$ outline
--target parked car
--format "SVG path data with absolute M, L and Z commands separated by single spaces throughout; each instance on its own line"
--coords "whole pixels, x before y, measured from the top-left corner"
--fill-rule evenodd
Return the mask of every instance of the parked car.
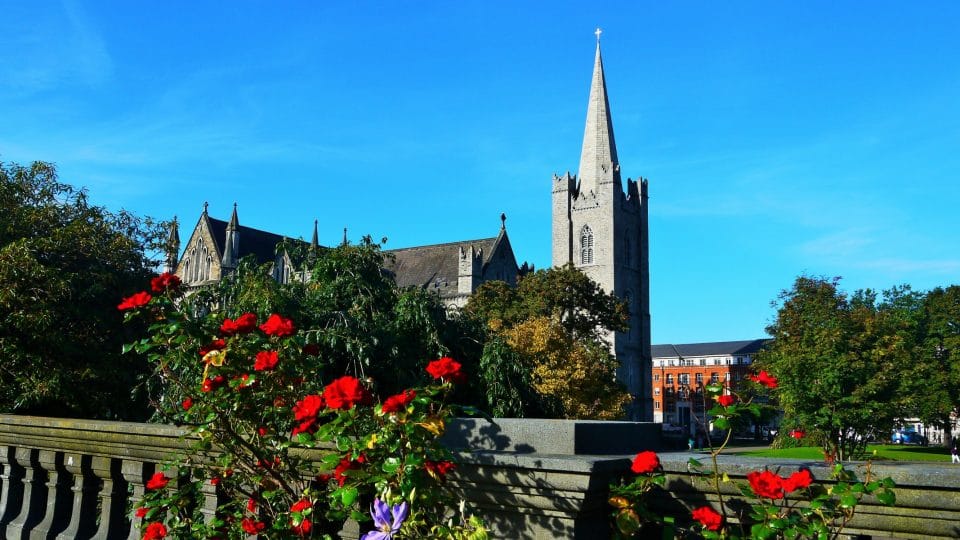
M 918 433 L 915 430 L 905 429 L 903 430 L 898 430 L 894 431 L 891 437 L 891 442 L 895 444 L 919 444 L 925 446 L 929 443 L 926 437 Z

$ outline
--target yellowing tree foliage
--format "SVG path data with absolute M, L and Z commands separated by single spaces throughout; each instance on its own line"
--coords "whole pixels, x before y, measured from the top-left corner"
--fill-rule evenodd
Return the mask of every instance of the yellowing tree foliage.
M 520 322 L 503 332 L 507 342 L 531 367 L 534 389 L 543 396 L 554 399 L 561 404 L 563 416 L 567 418 L 592 419 L 615 419 L 623 416 L 623 407 L 631 401 L 630 395 L 616 382 L 616 361 L 605 347 L 592 341 L 583 340 L 575 341 L 558 322 L 547 316 L 539 316 Z

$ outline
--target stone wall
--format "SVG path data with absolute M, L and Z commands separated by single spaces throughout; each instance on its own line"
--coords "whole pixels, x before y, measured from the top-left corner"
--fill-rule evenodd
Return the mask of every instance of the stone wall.
M 633 452 L 659 445 L 657 424 L 521 420 L 502 420 L 496 425 L 470 420 L 449 425 L 447 441 L 461 450 L 461 463 L 449 484 L 491 525 L 493 539 L 601 539 L 609 537 L 607 486 L 627 471 Z M 130 512 L 143 493 L 143 485 L 160 462 L 188 446 L 181 430 L 169 426 L 0 415 L 0 538 L 38 538 L 139 538 L 138 523 L 130 521 Z M 898 505 L 889 509 L 867 500 L 861 506 L 850 532 L 881 538 L 960 538 L 960 469 L 945 464 L 895 464 L 874 466 L 875 474 L 895 478 Z M 651 500 L 655 508 L 674 513 L 714 501 L 707 486 L 687 471 L 688 453 L 661 453 L 661 458 L 668 475 L 666 489 Z M 748 472 L 766 467 L 788 473 L 807 465 L 817 478 L 828 478 L 828 470 L 819 463 L 790 460 L 777 461 L 723 457 L 720 466 L 735 481 L 743 481 Z M 215 491 L 207 485 L 207 509 L 211 514 L 216 505 Z M 355 525 L 343 533 L 344 538 L 357 538 Z M 733 495 L 735 486 L 726 483 L 724 489 Z

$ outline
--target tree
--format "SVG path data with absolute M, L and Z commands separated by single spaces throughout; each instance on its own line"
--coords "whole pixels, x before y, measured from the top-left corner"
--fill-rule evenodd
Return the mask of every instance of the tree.
M 557 415 L 565 418 L 611 420 L 622 416 L 624 407 L 631 401 L 630 395 L 615 383 L 617 363 L 604 343 L 591 340 L 576 340 L 557 322 L 547 317 L 540 316 L 523 321 L 504 331 L 505 340 L 523 359 L 530 369 L 533 388 L 545 399 L 559 404 Z
M 498 344 L 484 351 L 485 365 L 496 365 L 502 381 L 509 372 L 510 383 L 497 382 L 491 371 L 487 397 L 491 406 L 497 407 L 510 402 L 513 414 L 556 416 L 568 418 L 618 418 L 630 397 L 616 380 L 617 361 L 610 353 L 605 337 L 610 331 L 627 331 L 627 313 L 625 305 L 613 295 L 604 293 L 600 287 L 572 265 L 538 271 L 521 278 L 516 289 L 497 281 L 482 284 L 470 299 L 463 310 L 467 316 L 484 322 L 492 334 L 487 342 Z
M 515 289 L 502 282 L 496 281 L 482 284 L 470 299 L 466 307 L 467 312 L 498 325 L 508 328 L 535 317 L 549 317 L 562 326 L 572 339 L 602 341 L 609 331 L 626 331 L 629 316 L 626 305 L 614 295 L 605 293 L 599 285 L 577 269 L 571 263 L 562 267 L 540 270 L 522 277 Z
M 954 285 L 946 288 L 935 288 L 922 297 L 918 311 L 918 328 L 917 351 L 902 380 L 902 393 L 905 403 L 905 416 L 917 417 L 926 424 L 934 425 L 949 434 L 955 417 L 960 413 L 960 286 Z M 943 441 L 946 445 L 951 441 Z
M 86 192 L 59 182 L 54 165 L 35 161 L 30 167 L 0 163 L 0 356 L 0 410 L 24 414 L 79 417 L 139 419 L 145 415 L 144 399 L 129 395 L 138 375 L 146 370 L 142 358 L 120 355 L 122 344 L 128 340 L 130 329 L 123 327 L 121 314 L 117 311 L 117 299 L 136 290 L 151 273 L 154 265 L 148 254 L 162 239 L 162 225 L 124 212 L 113 213 L 89 203 Z
M 823 442 L 825 452 L 840 459 L 849 459 L 866 444 L 866 440 L 874 434 L 888 433 L 898 414 L 896 403 L 899 367 L 910 361 L 912 350 L 909 326 L 901 311 L 893 307 L 900 298 L 895 290 L 888 292 L 885 303 L 879 303 L 873 291 L 857 291 L 851 298 L 838 289 L 839 278 L 829 279 L 800 276 L 790 290 L 782 291 L 776 321 L 766 329 L 774 338 L 773 344 L 758 355 L 758 368 L 769 370 L 778 378 L 780 387 L 779 397 L 784 413 L 784 428 L 801 428 L 808 432 L 816 431 Z

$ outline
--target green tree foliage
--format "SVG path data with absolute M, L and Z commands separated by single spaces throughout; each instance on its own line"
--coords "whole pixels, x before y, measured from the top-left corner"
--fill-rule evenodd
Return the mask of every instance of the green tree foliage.
M 309 271 L 309 280 L 280 284 L 271 277 L 269 265 L 258 266 L 251 260 L 242 260 L 236 271 L 216 286 L 190 300 L 201 306 L 222 305 L 226 316 L 236 317 L 246 312 L 255 313 L 261 321 L 274 312 L 288 313 L 300 328 L 307 329 L 306 338 L 333 372 L 350 374 L 362 378 L 371 378 L 383 393 L 395 393 L 422 381 L 425 363 L 440 356 L 453 355 L 468 364 L 462 353 L 478 360 L 482 346 L 479 338 L 471 336 L 469 327 L 461 327 L 457 318 L 449 318 L 437 296 L 416 288 L 400 289 L 383 269 L 385 256 L 379 245 L 366 236 L 359 244 L 320 249 L 315 253 L 297 252 L 297 247 L 282 246 Z
M 960 286 L 955 285 L 944 288 L 934 288 L 920 299 L 918 308 L 914 309 L 917 332 L 915 358 L 906 367 L 901 393 L 905 404 L 905 417 L 918 417 L 926 423 L 937 426 L 949 433 L 951 417 L 960 414 Z
M 147 254 L 149 248 L 157 246 L 163 232 L 160 225 L 125 212 L 114 213 L 90 204 L 86 193 L 59 182 L 54 165 L 38 162 L 28 166 L 0 163 L 0 357 L 0 410 L 24 414 L 100 418 L 139 418 L 146 412 L 141 402 L 129 394 L 137 375 L 145 369 L 142 359 L 120 355 L 122 344 L 130 337 L 117 308 L 118 299 L 142 286 L 153 265 Z
M 470 299 L 464 310 L 467 317 L 484 322 L 491 334 L 483 356 L 481 374 L 486 377 L 488 406 L 499 412 L 508 412 L 516 416 L 557 416 L 569 418 L 617 418 L 630 398 L 616 381 L 616 361 L 609 352 L 605 337 L 609 331 L 626 331 L 628 316 L 625 305 L 613 295 L 604 293 L 600 286 L 570 264 L 564 267 L 538 271 L 522 277 L 515 289 L 502 282 L 483 283 Z
M 905 307 L 913 301 L 908 289 L 888 291 L 881 302 L 872 291 L 858 291 L 851 297 L 838 289 L 839 280 L 800 276 L 791 289 L 781 292 L 776 320 L 766 331 L 775 338 L 773 344 L 758 355 L 758 368 L 770 370 L 780 381 L 779 402 L 785 412 L 782 433 L 793 427 L 816 432 L 823 442 L 825 452 L 840 459 L 851 459 L 871 435 L 886 436 L 899 414 L 898 391 L 901 367 L 911 362 L 914 340 L 912 319 Z
M 625 304 L 614 295 L 605 293 L 600 286 L 572 265 L 538 271 L 523 277 L 515 289 L 502 282 L 490 282 L 482 284 L 471 298 L 466 307 L 466 312 L 504 327 L 511 327 L 523 321 L 536 317 L 548 317 L 559 323 L 573 339 L 603 340 L 608 331 L 626 331 L 629 315 Z

